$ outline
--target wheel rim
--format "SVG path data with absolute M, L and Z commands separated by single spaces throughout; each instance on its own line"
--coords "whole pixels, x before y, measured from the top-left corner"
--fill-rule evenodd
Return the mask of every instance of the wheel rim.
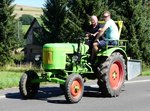
M 116 61 L 111 65 L 110 69 L 109 76 L 110 85 L 112 89 L 118 89 L 121 85 L 123 81 L 124 73 L 123 66 L 120 61 Z
M 70 88 L 71 94 L 74 98 L 78 98 L 81 94 L 82 90 L 82 85 L 80 81 L 78 80 L 74 80 L 72 83 Z

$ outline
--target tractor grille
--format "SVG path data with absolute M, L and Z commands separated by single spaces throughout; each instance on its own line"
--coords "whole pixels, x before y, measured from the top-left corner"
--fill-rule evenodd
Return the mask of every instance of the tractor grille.
M 53 62 L 52 56 L 52 52 L 48 51 L 44 51 L 43 54 L 43 63 L 46 64 L 52 64 Z

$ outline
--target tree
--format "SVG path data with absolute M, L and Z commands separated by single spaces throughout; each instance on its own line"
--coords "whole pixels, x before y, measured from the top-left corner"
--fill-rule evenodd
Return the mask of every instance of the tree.
M 107 6 L 106 7 L 103 0 L 93 0 L 95 1 L 89 0 L 71 0 L 71 6 L 70 4 L 71 10 L 79 21 L 80 21 L 80 25 L 83 30 L 86 31 L 87 28 L 89 24 L 89 20 L 90 16 L 94 15 L 98 16 L 99 19 L 106 8 Z
M 89 25 L 89 16 L 95 14 L 99 16 L 102 11 L 102 4 L 104 7 L 102 0 L 90 1 L 92 0 L 47 0 L 45 6 L 45 7 L 43 10 L 44 14 L 42 17 L 42 19 L 44 23 L 45 29 L 46 29 L 44 33 L 45 34 L 44 37 L 42 41 L 46 41 L 43 43 L 50 42 L 75 42 L 77 41 L 76 38 L 81 35 L 86 31 L 87 25 Z
M 24 47 L 25 45 L 25 38 L 24 40 L 25 33 L 23 31 L 22 22 L 18 20 L 15 20 L 15 33 L 16 31 L 15 35 L 17 39 L 18 48 L 19 47 Z
M 11 57 L 11 52 L 16 46 L 15 30 L 15 19 L 14 21 L 15 16 L 13 15 L 14 7 L 11 3 L 14 1 L 12 0 L 1 0 L 0 3 L 0 65 L 4 65 L 12 60 Z
M 32 15 L 27 14 L 23 14 L 19 19 L 21 22 L 22 20 L 22 24 L 25 25 L 30 25 L 34 18 Z
M 140 47 L 140 50 L 142 54 L 142 59 L 146 64 L 150 65 L 150 27 L 149 29 L 150 25 L 150 1 L 146 0 L 145 1 L 143 4 L 142 10 L 143 8 L 142 17 L 142 21 L 141 21 L 142 23 L 140 31 L 139 40 L 140 38 L 139 42 L 140 41 L 139 43 Z
M 73 21 L 78 21 L 75 16 L 70 10 L 68 6 L 69 2 L 66 0 L 47 0 L 45 5 L 45 8 L 43 8 L 43 12 L 44 12 L 43 16 L 41 17 L 43 21 L 45 29 L 44 32 L 44 38 L 41 38 L 41 39 L 43 42 L 43 44 L 49 42 L 64 42 L 73 41 L 76 36 L 82 31 L 78 24 Z

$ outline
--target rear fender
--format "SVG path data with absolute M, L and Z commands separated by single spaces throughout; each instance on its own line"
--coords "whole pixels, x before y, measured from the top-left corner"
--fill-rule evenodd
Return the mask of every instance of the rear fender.
M 97 56 L 104 56 L 109 57 L 112 53 L 117 52 L 118 52 L 123 55 L 124 58 L 127 62 L 127 55 L 125 51 L 121 48 L 117 47 L 113 47 L 115 48 L 110 48 L 106 50 L 102 50 L 98 52 Z

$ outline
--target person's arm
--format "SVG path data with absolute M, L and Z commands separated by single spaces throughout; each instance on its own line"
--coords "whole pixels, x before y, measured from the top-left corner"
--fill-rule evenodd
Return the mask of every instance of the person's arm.
M 99 32 L 98 30 L 96 33 L 92 34 L 91 35 L 95 37 L 95 35 L 96 37 Z
M 86 32 L 86 37 L 89 37 L 91 34 L 92 33 Z
M 96 37 L 100 32 L 100 30 L 105 26 L 103 25 L 98 23 L 98 27 L 97 25 L 98 29 L 98 31 L 92 35 Z
M 103 28 L 100 29 L 98 34 L 95 40 L 95 41 L 99 41 L 99 39 L 104 33 L 108 28 L 110 26 L 106 23 Z

